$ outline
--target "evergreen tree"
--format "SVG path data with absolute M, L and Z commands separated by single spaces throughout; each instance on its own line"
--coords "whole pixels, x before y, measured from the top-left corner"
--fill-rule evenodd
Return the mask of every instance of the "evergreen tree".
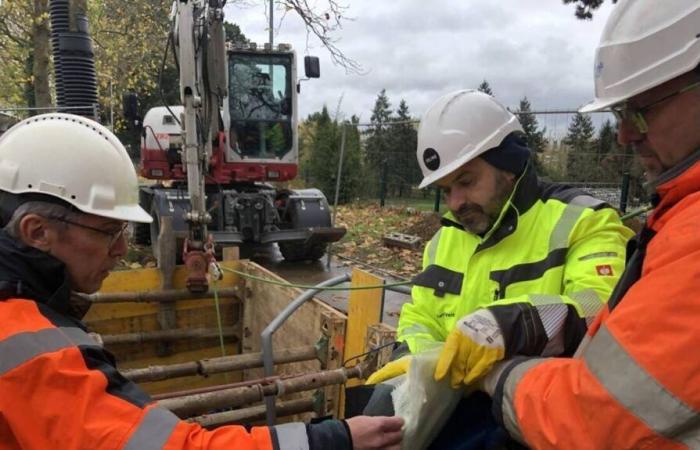
M 567 174 L 570 181 L 592 181 L 595 177 L 598 170 L 597 161 L 595 157 L 595 144 L 594 140 L 595 130 L 590 116 L 584 115 L 576 112 L 568 128 L 568 133 L 563 142 L 569 147 L 569 152 L 567 162 Z
M 366 143 L 366 161 L 368 165 L 368 172 L 375 174 L 374 178 L 377 179 L 381 176 L 384 164 L 388 162 L 387 158 L 389 149 L 389 131 L 391 118 L 392 114 L 390 102 L 386 94 L 386 90 L 382 89 L 375 102 L 370 120 L 370 125 L 366 132 L 367 136 Z
M 608 119 L 603 124 L 599 131 L 597 142 L 597 152 L 600 154 L 618 153 L 620 149 L 617 140 L 616 130 L 611 121 Z
M 302 172 L 308 173 L 312 186 L 322 190 L 330 202 L 334 200 L 340 151 L 342 143 L 342 127 L 346 126 L 346 131 L 343 164 L 339 194 L 339 202 L 343 203 L 350 201 L 357 196 L 361 178 L 361 158 L 359 132 L 357 130 L 357 124 L 359 120 L 354 116 L 350 122 L 339 124 L 331 118 L 325 105 L 321 112 L 310 115 L 304 125 L 306 131 L 313 130 L 307 133 L 307 139 L 305 143 L 308 148 L 304 150 L 308 154 L 304 161 Z
M 390 144 L 389 165 L 389 182 L 395 194 L 401 197 L 409 190 L 411 185 L 418 184 L 421 178 L 420 168 L 417 162 L 415 154 L 417 143 L 417 131 L 412 120 L 406 100 L 401 99 L 394 121 L 390 128 L 389 139 Z
M 485 78 L 480 85 L 479 84 L 478 90 L 489 95 L 494 96 L 494 94 L 487 80 Z
M 547 144 L 547 140 L 545 137 L 546 128 L 539 129 L 539 124 L 536 117 L 531 111 L 531 105 L 526 96 L 520 100 L 519 107 L 520 113 L 518 117 L 523 129 L 529 148 L 533 151 L 532 160 L 539 175 L 543 175 L 544 171 L 540 160 L 540 156 L 546 148 Z

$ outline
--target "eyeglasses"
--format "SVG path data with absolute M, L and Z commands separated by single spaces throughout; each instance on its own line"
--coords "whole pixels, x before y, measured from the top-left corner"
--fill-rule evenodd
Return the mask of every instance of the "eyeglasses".
M 644 134 L 648 133 L 648 125 L 644 116 L 652 109 L 662 103 L 676 96 L 700 87 L 700 82 L 696 82 L 676 91 L 662 97 L 644 106 L 638 107 L 630 107 L 627 102 L 611 107 L 612 111 L 619 123 L 620 122 L 629 122 L 633 124 L 639 133 Z
M 108 249 L 111 249 L 122 236 L 128 237 L 127 226 L 128 228 L 128 222 L 123 223 L 118 230 L 113 231 L 109 231 L 87 225 L 76 222 L 64 218 L 50 217 L 48 219 L 87 229 L 96 232 L 109 237 Z

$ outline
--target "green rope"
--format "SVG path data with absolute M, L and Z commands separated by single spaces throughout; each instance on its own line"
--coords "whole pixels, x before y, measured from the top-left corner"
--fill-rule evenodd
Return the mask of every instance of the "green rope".
M 368 290 L 369 289 L 382 289 L 388 287 L 407 285 L 413 284 L 409 281 L 390 283 L 380 285 L 363 286 L 353 287 L 340 287 L 336 286 L 328 287 L 319 287 L 312 285 L 304 285 L 278 281 L 251 275 L 250 274 L 233 269 L 222 267 L 222 270 L 237 274 L 245 278 L 285 287 L 298 288 L 306 290 L 315 289 L 315 290 L 332 291 Z
M 224 342 L 223 329 L 220 310 L 220 306 L 218 292 L 218 284 L 216 280 L 212 281 L 212 286 L 214 295 L 216 314 L 218 328 L 219 334 L 219 338 L 222 356 L 226 356 L 225 346 Z
M 653 209 L 653 206 L 649 205 L 647 206 L 639 209 L 626 214 L 620 217 L 622 218 L 619 218 L 623 221 L 633 218 L 640 215 Z

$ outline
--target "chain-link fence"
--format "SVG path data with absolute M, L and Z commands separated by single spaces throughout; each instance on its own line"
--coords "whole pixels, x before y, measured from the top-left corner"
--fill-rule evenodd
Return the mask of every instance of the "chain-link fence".
M 516 112 L 520 117 L 534 155 L 533 162 L 540 177 L 549 181 L 577 186 L 623 211 L 641 206 L 647 201 L 642 185 L 642 170 L 635 161 L 632 151 L 617 144 L 615 123 L 610 113 L 579 114 L 574 110 Z M 406 206 L 429 210 L 439 207 L 439 195 L 434 188 L 421 190 L 417 188 L 422 178 L 415 154 L 418 121 L 397 123 L 403 125 L 402 134 L 397 131 L 395 123 L 383 124 L 350 124 L 338 125 L 339 130 L 345 127 L 345 145 L 343 149 L 343 168 L 338 166 L 343 139 L 340 132 L 334 134 L 335 153 L 325 153 L 323 160 L 326 178 L 309 162 L 315 157 L 313 145 L 301 149 L 303 156 L 300 171 L 300 183 L 308 187 L 319 187 L 332 203 L 338 190 L 340 203 L 356 201 L 376 202 L 383 206 Z M 360 137 L 352 146 L 348 137 L 353 133 Z

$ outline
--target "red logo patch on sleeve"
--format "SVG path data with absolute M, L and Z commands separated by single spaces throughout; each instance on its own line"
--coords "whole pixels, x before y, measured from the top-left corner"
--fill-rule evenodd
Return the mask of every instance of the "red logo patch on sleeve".
M 596 271 L 599 276 L 613 276 L 613 270 L 611 265 L 597 265 L 596 267 Z

